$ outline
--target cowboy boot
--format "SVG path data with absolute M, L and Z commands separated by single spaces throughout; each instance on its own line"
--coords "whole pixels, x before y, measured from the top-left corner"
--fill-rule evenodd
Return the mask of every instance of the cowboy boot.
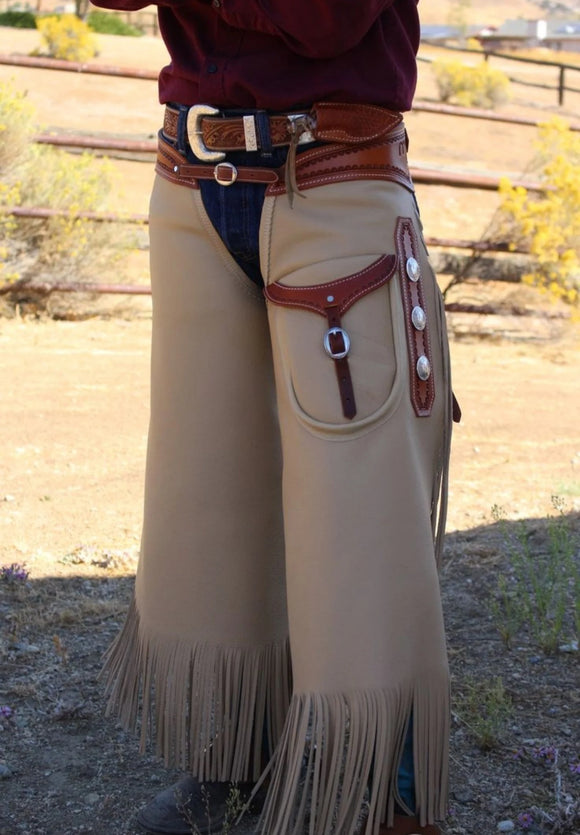
M 416 816 L 407 816 L 395 814 L 393 827 L 388 827 L 384 823 L 379 830 L 379 835 L 441 835 L 440 829 L 436 825 L 430 824 L 420 827 L 419 820 Z
M 253 783 L 207 782 L 202 784 L 189 774 L 172 786 L 158 794 L 151 802 L 137 813 L 136 821 L 140 828 L 151 835 L 190 835 L 194 832 L 198 835 L 216 835 L 222 832 L 227 822 L 229 810 L 227 805 L 233 797 L 232 790 L 237 789 L 240 793 L 239 799 L 243 804 L 247 801 L 254 787 Z M 266 789 L 261 787 L 253 801 L 251 808 L 253 812 L 260 811 L 265 799 Z

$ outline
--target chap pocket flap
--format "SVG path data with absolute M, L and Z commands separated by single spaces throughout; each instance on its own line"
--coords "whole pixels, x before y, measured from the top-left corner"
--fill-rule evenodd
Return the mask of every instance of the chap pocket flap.
M 394 274 L 397 264 L 396 255 L 383 255 L 366 268 L 349 276 L 314 286 L 290 286 L 276 282 L 266 287 L 264 292 L 267 299 L 273 303 L 293 307 L 302 307 L 324 316 L 328 316 L 329 308 L 333 308 L 340 317 L 360 298 L 388 282 Z

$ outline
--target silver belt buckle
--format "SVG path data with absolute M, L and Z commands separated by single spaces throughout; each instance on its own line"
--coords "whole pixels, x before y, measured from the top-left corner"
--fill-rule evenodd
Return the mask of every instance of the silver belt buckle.
M 210 150 L 203 144 L 203 133 L 201 127 L 201 119 L 205 116 L 214 116 L 219 114 L 219 110 L 208 105 L 203 104 L 199 104 L 190 107 L 187 116 L 187 128 L 189 143 L 193 152 L 198 159 L 209 162 L 219 162 L 225 159 L 226 154 L 223 152 Z

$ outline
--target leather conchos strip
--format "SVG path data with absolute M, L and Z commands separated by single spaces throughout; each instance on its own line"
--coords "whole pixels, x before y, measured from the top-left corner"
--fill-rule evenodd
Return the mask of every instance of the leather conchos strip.
M 422 286 L 422 270 L 419 259 L 418 239 L 412 220 L 404 217 L 399 217 L 395 234 L 395 240 L 398 257 L 402 299 L 403 303 L 409 356 L 411 400 L 415 412 L 418 417 L 428 417 L 431 413 L 435 397 L 435 388 L 427 313 L 425 307 Z

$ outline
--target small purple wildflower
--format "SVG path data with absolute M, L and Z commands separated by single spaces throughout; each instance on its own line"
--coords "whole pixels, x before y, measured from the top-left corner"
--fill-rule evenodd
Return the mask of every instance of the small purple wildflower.
M 532 825 L 534 821 L 532 814 L 528 812 L 525 812 L 518 815 L 517 821 L 519 826 L 524 830 L 528 830 Z
M 28 579 L 29 573 L 24 566 L 17 563 L 13 563 L 10 565 L 5 565 L 0 568 L 0 579 L 11 584 L 24 583 Z
M 12 709 L 7 705 L 1 705 L 0 708 L 0 718 L 5 718 L 7 719 L 11 717 L 13 713 Z
M 544 746 L 533 750 L 532 755 L 534 759 L 543 760 L 550 763 L 554 763 L 556 761 L 558 754 L 558 749 L 553 746 Z
M 524 759 L 526 755 L 526 752 L 524 748 L 518 748 L 513 754 L 513 759 L 518 761 Z
M 580 759 L 577 760 L 572 762 L 571 762 L 569 766 L 570 772 L 574 774 L 580 775 Z

